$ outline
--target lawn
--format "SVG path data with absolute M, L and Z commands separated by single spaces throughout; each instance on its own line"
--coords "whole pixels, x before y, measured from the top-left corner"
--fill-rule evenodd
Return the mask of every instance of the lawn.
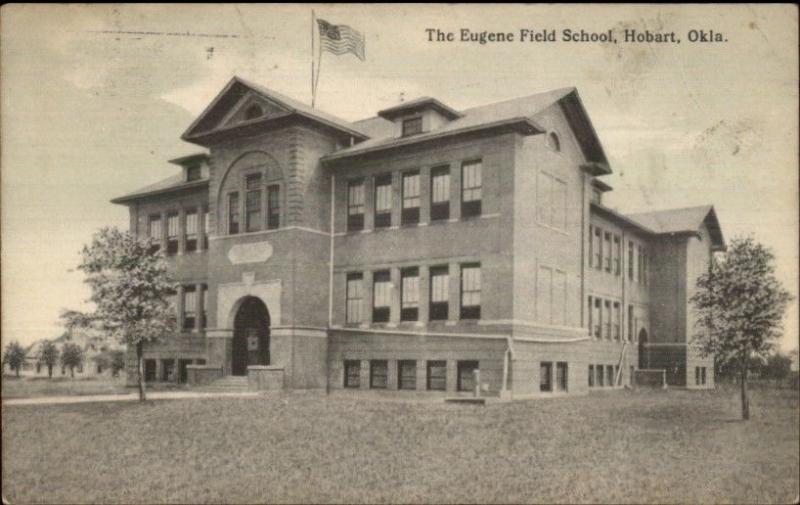
M 789 503 L 798 495 L 800 420 L 797 390 L 754 390 L 752 421 L 740 422 L 735 390 L 716 391 L 623 391 L 600 393 L 585 397 L 541 400 L 478 407 L 430 402 L 392 400 L 376 395 L 280 395 L 246 399 L 181 400 L 163 402 L 3 407 L 3 496 L 12 503 L 265 502 L 593 502 L 616 503 L 646 502 Z
M 135 388 L 126 387 L 124 376 L 114 378 L 106 376 L 82 378 L 63 377 L 59 376 L 51 378 L 39 376 L 33 377 L 17 377 L 5 374 L 2 378 L 2 399 L 21 398 L 30 398 L 52 396 L 61 396 L 111 394 L 126 394 L 136 392 Z M 180 388 L 174 384 L 160 384 L 152 385 L 148 384 L 148 389 L 154 389 L 153 385 L 159 390 Z

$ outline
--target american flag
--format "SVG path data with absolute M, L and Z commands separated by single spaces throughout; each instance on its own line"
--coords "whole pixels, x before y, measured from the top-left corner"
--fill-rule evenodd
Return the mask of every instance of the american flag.
M 365 45 L 364 36 L 359 32 L 346 25 L 334 25 L 322 19 L 317 19 L 320 37 L 321 48 L 336 55 L 341 55 L 349 52 L 353 54 L 361 60 L 365 61 Z

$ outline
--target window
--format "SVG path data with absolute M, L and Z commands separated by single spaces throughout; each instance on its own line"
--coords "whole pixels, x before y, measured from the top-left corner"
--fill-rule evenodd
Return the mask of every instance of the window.
M 634 279 L 634 243 L 629 240 L 628 255 L 628 275 L 630 280 L 633 281 Z
M 167 219 L 168 232 L 167 239 L 167 254 L 172 255 L 177 254 L 179 245 L 179 214 L 175 212 L 168 214 Z
M 270 185 L 267 189 L 267 229 L 272 230 L 280 227 L 280 185 Z
M 160 248 L 162 237 L 162 223 L 160 215 L 149 215 L 148 232 L 149 236 L 154 242 L 151 247 L 151 253 L 157 252 Z
M 417 134 L 422 132 L 422 117 L 416 117 L 407 119 L 402 121 L 402 136 L 407 136 Z
M 261 174 L 253 174 L 246 177 L 246 231 L 249 232 L 259 231 L 261 228 L 261 221 L 262 217 L 261 210 L 261 199 L 262 195 L 261 186 Z
M 606 232 L 604 235 L 604 243 L 605 247 L 604 251 L 605 269 L 608 273 L 612 271 L 612 250 L 611 233 Z
M 593 333 L 593 298 L 590 294 L 588 297 L 588 305 L 586 314 L 587 326 L 589 331 L 590 337 Z
M 637 246 L 637 282 L 642 283 L 644 278 L 643 271 L 643 250 L 641 246 Z
M 622 252 L 620 238 L 618 235 L 614 235 L 613 239 L 614 245 L 614 274 L 619 276 L 621 273 L 621 264 Z
M 594 337 L 599 339 L 602 338 L 602 315 L 601 310 L 602 304 L 602 300 L 598 298 L 594 298 L 594 313 L 592 318 L 594 327 L 593 334 Z
M 198 214 L 196 211 L 186 212 L 185 217 L 186 221 L 185 248 L 186 252 L 193 252 L 197 250 L 198 246 Z
M 540 362 L 540 391 L 545 392 L 552 392 L 552 362 Z
M 446 361 L 427 361 L 427 390 L 437 390 L 446 391 Z
M 606 300 L 604 302 L 605 309 L 604 316 L 604 338 L 611 340 L 612 336 L 612 315 L 611 308 L 612 306 L 610 301 Z
M 388 384 L 388 362 L 385 360 L 370 360 L 370 389 L 386 389 Z
M 595 376 L 594 365 L 588 365 L 588 387 L 592 388 L 595 384 Z
M 175 363 L 173 359 L 163 359 L 162 362 L 162 381 L 174 381 L 175 378 L 174 373 Z
M 356 231 L 363 230 L 364 226 L 364 216 L 365 204 L 364 183 L 363 179 L 358 181 L 351 181 L 348 186 L 348 208 L 347 231 Z
M 595 368 L 596 376 L 596 384 L 599 388 L 604 386 L 604 379 L 603 366 L 598 364 Z
M 609 387 L 613 387 L 614 385 L 614 367 L 611 365 L 606 365 L 606 383 Z
M 201 169 L 200 165 L 191 165 L 187 167 L 187 182 L 189 182 L 201 179 Z
M 589 229 L 588 246 L 589 249 L 587 259 L 589 268 L 593 267 L 594 249 L 594 243 L 593 239 L 594 233 L 594 229 L 593 225 L 589 225 Z
M 359 360 L 346 360 L 344 363 L 344 388 L 360 388 L 360 372 L 361 364 Z
M 595 260 L 594 265 L 596 269 L 601 270 L 602 268 L 602 230 L 596 227 L 594 229 L 594 241 L 592 247 L 593 252 L 594 250 Z
M 208 205 L 203 208 L 203 231 L 204 229 L 203 238 L 203 249 L 208 250 L 209 239 L 210 229 L 210 215 Z
M 472 161 L 466 162 L 462 165 L 462 198 L 461 213 L 462 219 L 481 215 L 482 185 L 482 161 Z
M 701 385 L 706 385 L 706 372 L 707 368 L 705 367 L 701 367 Z
M 419 294 L 419 271 L 417 267 L 403 269 L 401 272 L 401 310 L 400 321 L 414 321 L 418 320 Z
M 566 392 L 568 389 L 568 366 L 566 362 L 558 362 L 556 365 L 556 390 L 560 392 Z
M 700 367 L 695 367 L 695 385 L 700 385 Z
M 375 207 L 374 226 L 376 229 L 381 228 L 386 228 L 391 226 L 392 196 L 392 178 L 391 174 L 386 174 L 375 179 Z
M 398 360 L 398 389 L 403 390 L 416 390 L 416 361 L 412 360 Z
M 642 265 L 641 280 L 644 285 L 648 285 L 648 259 L 647 250 L 643 248 L 642 253 L 641 259 Z
M 363 277 L 361 273 L 352 273 L 347 275 L 346 288 L 346 323 L 362 323 L 363 281 Z
M 614 317 L 613 322 L 614 340 L 621 340 L 621 317 L 620 302 L 613 302 L 613 307 Z
M 479 319 L 481 312 L 481 275 L 480 264 L 466 264 L 461 266 L 461 308 L 460 319 Z
M 561 151 L 559 136 L 554 132 L 550 132 L 547 137 L 547 143 L 548 147 L 557 152 Z
M 552 295 L 552 286 L 553 270 L 548 267 L 540 267 L 537 282 L 537 294 L 536 298 L 537 316 L 538 321 L 549 324 L 551 323 Z
M 183 290 L 183 309 L 184 313 L 183 322 L 183 329 L 188 330 L 194 329 L 196 320 L 197 297 L 196 296 L 195 286 L 185 286 Z
M 450 215 L 450 178 L 449 167 L 440 167 L 431 169 L 431 196 L 430 221 L 436 221 L 449 219 Z
M 263 110 L 259 104 L 253 104 L 247 108 L 245 112 L 245 120 L 250 120 L 255 119 L 260 117 L 264 114 Z
M 544 172 L 539 172 L 537 186 L 538 220 L 541 224 L 562 230 L 566 230 L 566 184 L 562 181 Z
M 627 322 L 628 330 L 628 340 L 631 341 L 635 340 L 634 328 L 633 324 L 634 318 L 634 309 L 633 305 L 628 305 L 628 318 Z
M 419 172 L 403 173 L 402 182 L 402 203 L 401 224 L 405 225 L 416 224 L 420 222 L 420 177 Z
M 153 382 L 157 380 L 156 372 L 157 368 L 155 359 L 144 359 L 145 377 L 145 382 Z M 62 375 L 63 373 L 63 367 L 62 369 Z
M 207 326 L 207 297 L 208 287 L 206 284 L 202 284 L 200 294 L 200 328 L 204 330 Z
M 448 320 L 449 290 L 449 267 L 445 265 L 430 268 L 430 297 L 429 320 Z
M 537 175 L 537 201 L 538 205 L 537 214 L 537 221 L 542 224 L 550 225 L 552 221 L 551 216 L 553 204 L 552 203 L 552 186 L 553 178 L 548 174 L 540 171 Z
M 479 365 L 478 361 L 457 361 L 457 368 L 458 373 L 457 380 L 457 387 L 458 391 L 474 391 L 476 386 L 474 378 L 475 378 L 474 371 L 479 369 Z
M 390 317 L 391 295 L 391 283 L 389 271 L 381 271 L 373 273 L 373 315 L 372 320 L 376 323 L 381 323 L 388 322 Z
M 228 234 L 238 234 L 239 232 L 240 217 L 239 204 L 239 196 L 238 192 L 233 192 L 228 195 Z
M 602 191 L 597 189 L 592 189 L 591 201 L 598 204 L 602 204 L 602 196 L 603 192 Z

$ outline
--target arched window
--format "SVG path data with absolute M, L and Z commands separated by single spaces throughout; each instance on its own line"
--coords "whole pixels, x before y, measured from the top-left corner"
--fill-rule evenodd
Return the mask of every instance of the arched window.
M 257 104 L 253 104 L 246 109 L 245 114 L 245 120 L 251 120 L 263 116 L 264 112 L 261 106 Z
M 556 132 L 550 132 L 547 137 L 547 145 L 552 149 L 557 152 L 561 151 L 560 146 L 560 140 Z

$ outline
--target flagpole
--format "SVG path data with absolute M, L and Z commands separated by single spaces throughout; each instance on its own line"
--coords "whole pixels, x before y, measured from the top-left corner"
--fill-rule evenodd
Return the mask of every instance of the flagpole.
M 311 29 L 311 87 L 312 99 L 311 103 L 312 109 L 315 105 L 315 79 L 314 72 L 315 74 L 314 65 L 314 48 L 315 50 L 314 41 L 314 35 L 315 13 L 312 8 Z
M 318 47 L 318 54 L 316 70 L 316 78 L 314 84 L 314 99 L 315 101 L 317 91 L 320 72 L 322 57 L 322 40 L 320 36 Z

